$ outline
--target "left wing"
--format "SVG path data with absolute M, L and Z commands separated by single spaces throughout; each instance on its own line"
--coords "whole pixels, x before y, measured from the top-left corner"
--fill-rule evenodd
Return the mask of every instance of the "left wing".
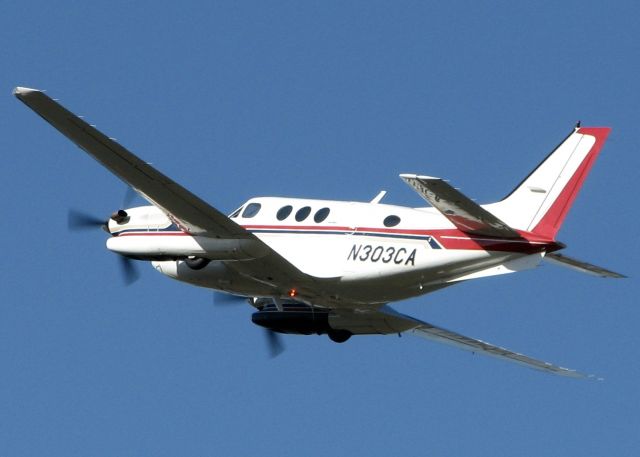
M 462 335 L 400 313 L 387 306 L 383 306 L 377 311 L 370 311 L 362 313 L 358 316 L 353 314 L 351 326 L 355 329 L 360 328 L 370 331 L 374 329 L 381 333 L 392 333 L 409 332 L 427 339 L 454 346 L 472 352 L 499 358 L 545 372 L 568 377 L 579 378 L 593 377 L 570 369 L 565 368 L 493 345 L 489 343 Z
M 447 218 L 460 230 L 469 234 L 504 238 L 521 239 L 522 237 L 512 228 L 440 178 L 410 174 L 401 174 L 400 177 L 426 200 Z
M 250 240 L 258 258 L 249 262 L 235 262 L 233 268 L 243 274 L 274 288 L 274 294 L 279 292 L 285 294 L 287 290 L 294 288 L 303 296 L 308 294 L 312 296 L 318 293 L 317 282 L 314 278 L 302 272 L 250 232 L 240 226 L 216 209 L 136 156 L 114 140 L 108 137 L 89 124 L 37 89 L 32 89 L 19 87 L 13 90 L 15 96 L 49 123 L 114 174 L 132 187 L 152 203 L 160 208 L 173 220 L 192 235 L 223 239 L 243 239 Z

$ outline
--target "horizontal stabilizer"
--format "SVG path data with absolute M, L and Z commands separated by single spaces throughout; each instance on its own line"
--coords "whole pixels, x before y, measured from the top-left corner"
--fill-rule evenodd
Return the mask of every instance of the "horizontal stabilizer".
M 553 253 L 545 255 L 545 259 L 555 264 L 573 269 L 577 271 L 601 277 L 618 278 L 626 278 L 626 276 L 586 262 L 584 262 L 561 254 Z
M 521 239 L 521 237 L 517 232 L 499 219 L 440 178 L 407 174 L 401 174 L 400 177 L 446 217 L 460 230 L 468 234 L 505 238 Z

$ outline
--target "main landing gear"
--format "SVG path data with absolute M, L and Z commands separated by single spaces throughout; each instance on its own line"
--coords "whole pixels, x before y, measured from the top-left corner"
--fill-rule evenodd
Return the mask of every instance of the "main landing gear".
M 185 260 L 186 265 L 193 270 L 200 270 L 204 268 L 210 263 L 210 259 L 203 258 L 197 257 L 190 257 Z
M 352 335 L 352 333 L 346 330 L 332 330 L 328 332 L 328 337 L 334 342 L 339 343 L 343 343 L 347 341 Z

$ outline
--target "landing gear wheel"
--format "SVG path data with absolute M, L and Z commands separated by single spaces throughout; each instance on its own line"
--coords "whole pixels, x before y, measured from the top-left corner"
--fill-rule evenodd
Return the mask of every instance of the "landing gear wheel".
M 352 333 L 346 330 L 333 330 L 329 332 L 328 333 L 328 337 L 333 341 L 337 343 L 343 343 L 347 341 L 352 335 Z
M 186 265 L 193 270 L 200 270 L 207 266 L 210 262 L 210 260 L 205 258 L 195 257 L 191 258 L 187 258 L 185 261 Z

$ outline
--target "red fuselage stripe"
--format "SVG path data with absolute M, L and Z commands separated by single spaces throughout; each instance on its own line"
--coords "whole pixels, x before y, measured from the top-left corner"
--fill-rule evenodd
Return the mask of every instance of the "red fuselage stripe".
M 397 229 L 373 227 L 359 227 L 355 228 L 340 226 L 302 226 L 280 225 L 245 225 L 244 228 L 250 231 L 255 230 L 266 230 L 261 233 L 269 233 L 268 230 L 285 231 L 289 234 L 298 234 L 302 235 L 308 232 L 326 232 L 326 234 L 355 234 L 377 236 L 375 234 L 398 235 L 400 240 L 403 235 L 430 236 L 436 239 L 445 249 L 456 250 L 478 250 L 511 252 L 532 253 L 544 251 L 550 252 L 560 249 L 562 246 L 548 239 L 540 238 L 523 231 L 523 240 L 491 238 L 485 237 L 474 237 L 455 229 L 439 229 L 431 230 L 409 229 Z M 193 236 L 184 232 L 171 232 L 135 231 L 122 233 L 116 236 Z

